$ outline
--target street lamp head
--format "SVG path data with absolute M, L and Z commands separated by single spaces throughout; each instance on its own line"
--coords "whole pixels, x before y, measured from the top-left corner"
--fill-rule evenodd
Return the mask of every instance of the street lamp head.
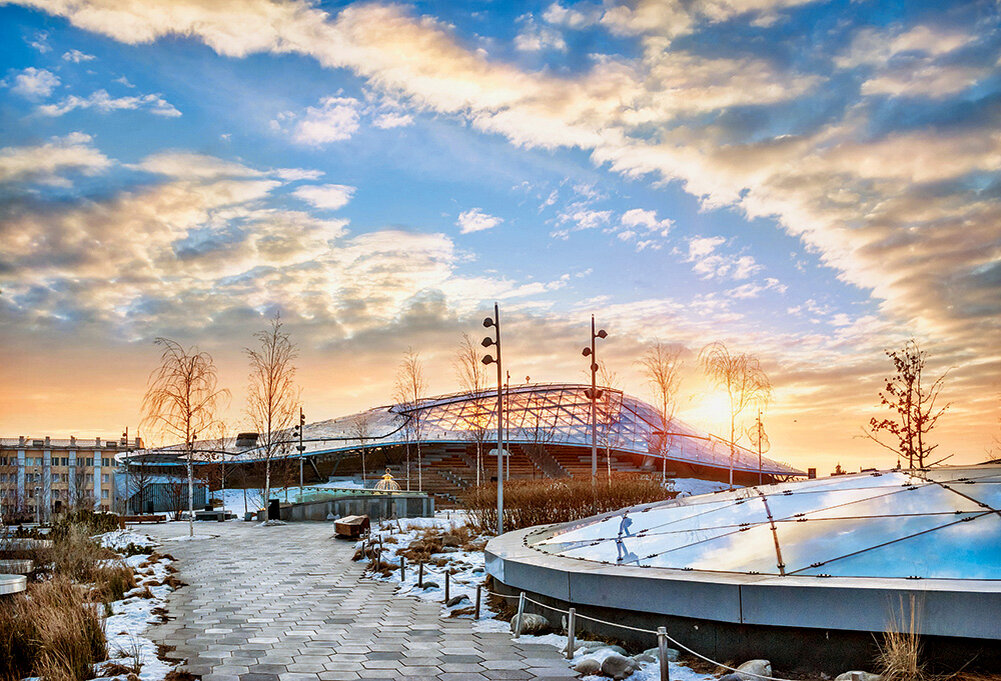
M 582 351 L 582 356 L 587 357 L 591 355 L 591 350 L 589 347 L 585 347 Z
M 597 330 L 596 337 L 603 339 L 607 337 L 607 333 L 604 329 L 602 329 L 598 331 Z
M 489 337 L 484 337 L 480 344 L 484 347 L 489 347 L 495 343 L 493 339 Z
M 483 357 L 481 361 L 485 365 L 489 365 L 495 362 L 494 358 L 490 355 L 488 354 Z
M 592 363 L 591 366 L 591 372 L 595 372 L 599 371 L 600 366 L 596 363 Z
M 495 323 L 493 319 L 489 317 L 486 317 L 483 321 L 483 326 L 487 328 L 493 327 Z

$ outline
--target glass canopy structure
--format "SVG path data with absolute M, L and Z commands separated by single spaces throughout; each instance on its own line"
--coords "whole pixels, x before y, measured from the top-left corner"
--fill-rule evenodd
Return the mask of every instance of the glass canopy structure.
M 749 488 L 639 506 L 533 533 L 527 539 L 527 546 L 549 554 L 615 565 L 785 576 L 1001 580 L 1001 464 L 850 475 Z
M 419 436 L 422 444 L 483 443 L 486 447 L 497 446 L 497 397 L 495 389 L 438 396 L 409 403 L 384 406 L 353 415 L 306 425 L 303 432 L 305 456 L 346 452 L 366 447 L 404 446 Z M 618 453 L 672 460 L 715 469 L 729 469 L 731 448 L 726 441 L 695 429 L 676 419 L 666 424 L 654 407 L 621 391 L 605 388 L 597 404 L 597 446 Z M 512 445 L 591 447 L 590 402 L 585 392 L 591 386 L 579 384 L 526 384 L 507 388 L 504 393 L 505 413 L 505 442 Z M 252 462 L 261 458 L 259 447 L 237 447 L 235 437 L 220 441 L 200 443 L 201 448 L 226 452 L 228 460 Z M 734 446 L 733 470 L 758 473 L 758 454 L 740 446 Z M 767 476 L 795 476 L 804 474 L 794 467 L 763 457 L 760 470 Z M 285 456 L 296 456 L 295 445 L 290 435 Z

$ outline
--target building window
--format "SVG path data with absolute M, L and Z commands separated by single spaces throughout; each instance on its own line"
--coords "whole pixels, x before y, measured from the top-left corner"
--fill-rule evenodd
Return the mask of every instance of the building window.
M 102 499 L 108 499 L 109 497 L 109 491 L 105 489 L 103 489 L 101 495 Z
M 102 474 L 101 477 L 101 482 L 104 483 L 108 483 L 109 481 L 109 474 Z
M 102 466 L 110 466 L 110 459 L 108 458 L 102 458 Z
M 57 473 L 52 475 L 52 481 L 55 482 L 60 482 L 61 476 Z

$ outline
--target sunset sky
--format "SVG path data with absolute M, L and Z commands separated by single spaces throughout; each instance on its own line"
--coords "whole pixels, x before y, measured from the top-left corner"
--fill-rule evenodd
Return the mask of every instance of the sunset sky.
M 0 0 L 0 435 L 112 436 L 136 425 L 145 381 L 158 355 L 152 339 L 163 335 L 212 352 L 233 398 L 227 415 L 235 430 L 242 424 L 247 367 L 241 350 L 277 309 L 300 347 L 299 377 L 310 422 L 389 402 L 400 356 L 410 346 L 425 359 L 432 394 L 458 389 L 451 362 L 462 332 L 482 336 L 481 318 L 500 302 L 512 381 L 582 381 L 590 313 L 610 332 L 598 351 L 628 393 L 651 398 L 636 361 L 655 338 L 688 348 L 678 414 L 695 425 L 722 434 L 725 410 L 694 367 L 698 348 L 717 339 L 760 358 L 776 389 L 765 419 L 772 443 L 769 456 L 802 467 L 893 466 L 894 456 L 861 437 L 890 366 L 883 352 L 914 336 L 931 357 L 930 375 L 950 370 L 943 398 L 953 403 L 932 439 L 958 464 L 1001 455 L 1001 16 L 997 2 L 761 0 L 355 3 L 243 0 Z

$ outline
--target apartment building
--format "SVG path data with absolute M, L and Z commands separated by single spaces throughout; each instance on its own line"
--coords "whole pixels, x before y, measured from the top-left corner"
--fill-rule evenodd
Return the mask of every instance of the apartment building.
M 85 507 L 108 511 L 115 509 L 115 455 L 120 452 L 140 448 L 142 444 L 140 439 L 96 439 L 86 440 L 71 437 L 67 439 L 21 437 L 15 438 L 0 438 L 0 512 L 7 521 L 15 519 L 45 521 L 51 520 L 53 514 L 72 508 Z

